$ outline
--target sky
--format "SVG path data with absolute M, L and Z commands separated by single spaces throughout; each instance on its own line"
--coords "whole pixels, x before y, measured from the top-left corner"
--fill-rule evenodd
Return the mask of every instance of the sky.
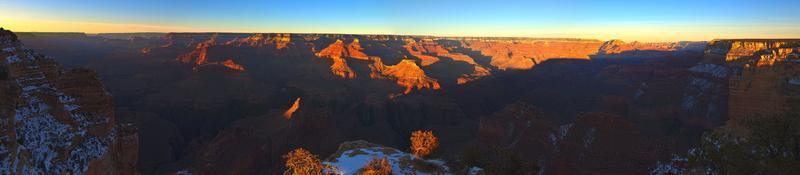
M 795 8 L 800 7 L 800 0 L 609 0 L 605 1 L 573 0 L 360 0 L 343 1 L 339 0 L 246 0 L 240 1 L 226 0 L 48 0 L 0 0 L 0 27 L 21 32 L 74 32 L 97 33 L 146 32 L 233 32 L 256 33 L 264 32 L 297 33 L 397 34 L 408 35 L 530 37 L 610 39 L 634 40 L 648 42 L 679 41 L 694 41 L 727 38 L 800 38 L 800 15 Z

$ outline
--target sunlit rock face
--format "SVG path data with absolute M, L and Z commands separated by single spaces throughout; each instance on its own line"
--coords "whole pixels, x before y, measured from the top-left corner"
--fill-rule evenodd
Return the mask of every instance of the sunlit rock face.
M 320 51 L 315 54 L 317 57 L 324 58 L 330 58 L 333 62 L 330 68 L 332 73 L 340 77 L 347 78 L 351 79 L 356 77 L 356 73 L 349 67 L 345 58 L 368 59 L 366 55 L 360 51 L 364 49 L 360 45 L 358 39 L 354 39 L 351 43 L 345 46 L 344 41 L 338 38 L 336 41 Z
M 712 41 L 706 51 L 706 60 L 724 60 L 726 65 L 730 70 L 730 76 L 728 84 L 729 90 L 729 113 L 731 121 L 738 122 L 745 118 L 774 115 L 785 112 L 789 107 L 799 105 L 792 101 L 799 99 L 797 93 L 800 88 L 800 60 L 798 56 L 800 52 L 800 40 L 764 39 L 766 40 L 718 40 Z
M 258 47 L 273 47 L 277 49 L 283 49 L 287 47 L 291 42 L 291 34 L 286 34 L 274 33 L 270 34 L 259 33 L 243 38 L 239 38 L 225 42 L 226 45 L 239 46 L 239 47 L 243 46 Z
M 94 71 L 86 69 L 61 70 L 60 65 L 52 59 L 24 47 L 12 32 L 0 29 L 0 59 L 0 99 L 0 147 L 0 173 L 9 174 L 134 174 L 137 160 L 138 138 L 136 129 L 129 125 L 116 125 L 112 99 Z
M 703 42 L 674 42 L 652 43 L 647 43 L 635 42 L 627 43 L 621 40 L 611 40 L 603 43 L 600 47 L 598 51 L 597 55 L 604 55 L 623 54 L 627 52 L 650 51 L 670 52 L 691 50 L 696 51 L 702 51 L 707 43 Z
M 220 64 L 230 69 L 240 71 L 245 71 L 245 69 L 242 65 L 236 64 L 233 60 L 229 59 L 228 59 Z
M 429 47 L 424 47 L 419 44 L 414 39 L 408 38 L 410 39 L 405 39 L 405 45 L 403 46 L 409 54 L 421 60 L 421 65 L 423 66 L 427 66 L 436 62 L 440 59 L 434 56 L 426 55 L 426 53 L 439 53 L 437 52 L 441 51 L 436 49 L 441 49 L 441 47 L 435 47 L 435 45 L 431 44 L 427 44 L 425 45 Z M 428 49 L 433 49 L 429 51 Z
M 216 44 L 216 36 L 217 35 L 213 36 L 207 40 L 199 43 L 195 46 L 195 48 L 192 52 L 182 55 L 177 58 L 178 61 L 189 64 L 196 65 L 201 65 L 206 63 L 207 57 L 208 48 Z
M 472 72 L 463 74 L 457 78 L 457 84 L 465 84 L 483 77 L 491 75 L 491 73 L 489 69 L 478 63 L 471 57 L 462 53 L 450 52 L 457 46 L 449 46 L 447 47 L 443 44 L 437 42 L 437 40 L 426 38 L 423 39 L 407 38 L 403 47 L 411 56 L 421 60 L 421 66 L 428 66 L 437 62 L 442 58 L 451 59 L 454 61 L 463 62 L 472 66 Z M 439 41 L 453 41 L 451 40 L 443 39 Z
M 550 40 L 528 39 L 471 39 L 465 41 L 465 46 L 475 51 L 479 51 L 484 55 L 492 57 L 490 64 L 495 67 L 501 70 L 514 69 L 530 69 L 536 64 L 540 63 L 549 59 L 559 58 L 580 59 L 589 59 L 589 56 L 595 54 L 602 43 L 596 40 L 582 40 L 576 39 L 570 40 L 566 39 L 564 40 L 554 39 Z
M 298 97 L 290 107 L 284 112 L 283 116 L 287 119 L 291 119 L 293 113 L 298 109 L 300 104 L 301 98 Z
M 370 67 L 372 71 L 371 76 L 372 78 L 381 79 L 390 79 L 396 81 L 397 84 L 406 88 L 403 93 L 406 94 L 410 93 L 412 89 L 439 89 L 440 86 L 436 79 L 428 77 L 422 69 L 416 64 L 414 60 L 410 60 L 406 59 L 395 65 L 387 66 L 383 64 L 379 58 L 373 58 L 374 63 Z

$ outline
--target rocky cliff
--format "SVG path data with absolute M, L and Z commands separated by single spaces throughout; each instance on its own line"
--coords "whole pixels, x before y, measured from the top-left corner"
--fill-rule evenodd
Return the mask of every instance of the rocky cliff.
M 596 40 L 539 40 L 535 39 L 505 40 L 479 39 L 481 40 L 467 40 L 464 42 L 466 47 L 475 51 L 479 51 L 484 55 L 492 57 L 490 64 L 495 67 L 501 70 L 512 69 L 530 69 L 536 64 L 543 62 L 549 59 L 563 58 L 580 59 L 589 59 L 589 56 L 596 53 L 602 43 Z
M 365 54 L 360 50 L 363 50 L 360 45 L 359 39 L 355 39 L 349 44 L 345 47 L 344 43 L 341 39 L 337 39 L 336 41 L 320 51 L 314 54 L 318 57 L 323 58 L 330 58 L 333 62 L 330 68 L 333 74 L 345 78 L 351 78 L 351 79 L 356 77 L 356 73 L 349 67 L 345 58 L 367 59 Z
M 696 51 L 701 51 L 705 48 L 706 42 L 677 42 L 655 43 L 643 43 L 634 41 L 634 42 L 629 43 L 619 40 L 611 40 L 603 43 L 600 47 L 598 51 L 597 55 L 606 55 L 623 54 L 627 52 L 671 52 L 691 50 Z
M 397 84 L 405 88 L 404 94 L 410 93 L 412 89 L 416 88 L 417 90 L 424 89 L 439 89 L 440 86 L 436 79 L 428 77 L 422 69 L 412 60 L 405 59 L 395 65 L 388 66 L 384 65 L 380 58 L 373 58 L 374 63 L 370 67 L 372 73 L 370 74 L 372 78 L 381 79 L 390 79 L 396 81 Z
M 800 40 L 763 39 L 765 40 L 716 40 L 711 42 L 706 50 L 706 60 L 713 62 L 724 61 L 724 65 L 730 69 L 728 82 L 729 94 L 729 118 L 735 123 L 749 117 L 758 117 L 774 115 L 786 112 L 790 107 L 798 105 L 795 101 L 799 98 L 798 93 L 800 89 L 800 61 Z
M 138 148 L 138 137 L 136 129 L 129 125 L 120 125 L 116 124 L 112 99 L 94 71 L 84 69 L 62 70 L 55 60 L 25 48 L 12 32 L 0 29 L 0 58 L 4 58 L 0 66 L 0 117 L 0 134 L 0 171 L 4 174 L 135 174 Z
M 277 49 L 283 49 L 287 47 L 287 46 L 291 44 L 291 34 L 271 34 L 257 33 L 250 36 L 242 38 L 237 38 L 226 42 L 225 45 L 231 45 L 241 47 L 241 46 L 260 47 L 269 47 L 267 46 L 273 47 Z

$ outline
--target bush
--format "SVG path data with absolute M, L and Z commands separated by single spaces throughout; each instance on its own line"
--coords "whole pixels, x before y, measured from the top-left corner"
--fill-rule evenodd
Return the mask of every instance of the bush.
M 306 150 L 302 148 L 298 148 L 282 156 L 287 160 L 285 165 L 287 169 L 284 173 L 284 175 L 314 175 L 333 174 L 336 170 L 336 168 L 328 165 L 323 165 L 321 161 L 317 156 Z
M 411 136 L 411 150 L 413 154 L 417 157 L 421 157 L 426 156 L 432 153 L 438 146 L 438 139 L 433 135 L 432 131 L 414 131 Z
M 392 173 L 392 167 L 387 158 L 385 157 L 378 159 L 378 157 L 374 156 L 365 166 L 361 174 L 362 175 L 391 175 Z

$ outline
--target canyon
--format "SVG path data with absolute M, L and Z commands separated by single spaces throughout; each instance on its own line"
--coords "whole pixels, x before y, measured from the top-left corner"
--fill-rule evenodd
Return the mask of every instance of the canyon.
M 3 131 L 8 135 L 2 144 L 12 146 L 2 150 L 21 150 L 14 129 L 27 121 L 44 120 L 87 130 L 76 135 L 98 139 L 104 154 L 86 154 L 92 162 L 79 165 L 91 174 L 109 174 L 105 170 L 151 174 L 191 173 L 200 174 L 281 174 L 284 170 L 283 155 L 296 148 L 303 148 L 327 158 L 327 162 L 345 166 L 342 162 L 363 161 L 373 155 L 389 155 L 393 166 L 408 153 L 409 137 L 414 130 L 432 130 L 440 140 L 440 148 L 426 161 L 450 173 L 465 174 L 478 170 L 491 174 L 529 174 L 537 171 L 544 174 L 646 174 L 681 168 L 662 164 L 695 148 L 705 132 L 727 125 L 736 125 L 748 118 L 782 113 L 796 108 L 800 83 L 800 41 L 788 39 L 740 39 L 693 42 L 650 43 L 561 38 L 456 37 L 381 35 L 259 33 L 169 33 L 147 37 L 134 34 L 19 33 L 15 35 L 3 34 L 3 73 L 1 97 L 0 112 L 4 117 Z M 40 104 L 57 107 L 52 114 L 38 112 L 22 121 L 11 116 Z M 70 120 L 72 105 L 85 117 L 92 119 L 85 127 Z M 38 56 L 22 49 L 20 41 L 27 47 L 53 57 Z M 28 82 L 54 84 L 26 88 Z M 18 156 L 23 163 L 37 157 Z M 61 67 L 76 69 L 61 72 Z M 50 153 L 40 153 L 47 160 Z M 56 160 L 51 166 L 62 166 Z

